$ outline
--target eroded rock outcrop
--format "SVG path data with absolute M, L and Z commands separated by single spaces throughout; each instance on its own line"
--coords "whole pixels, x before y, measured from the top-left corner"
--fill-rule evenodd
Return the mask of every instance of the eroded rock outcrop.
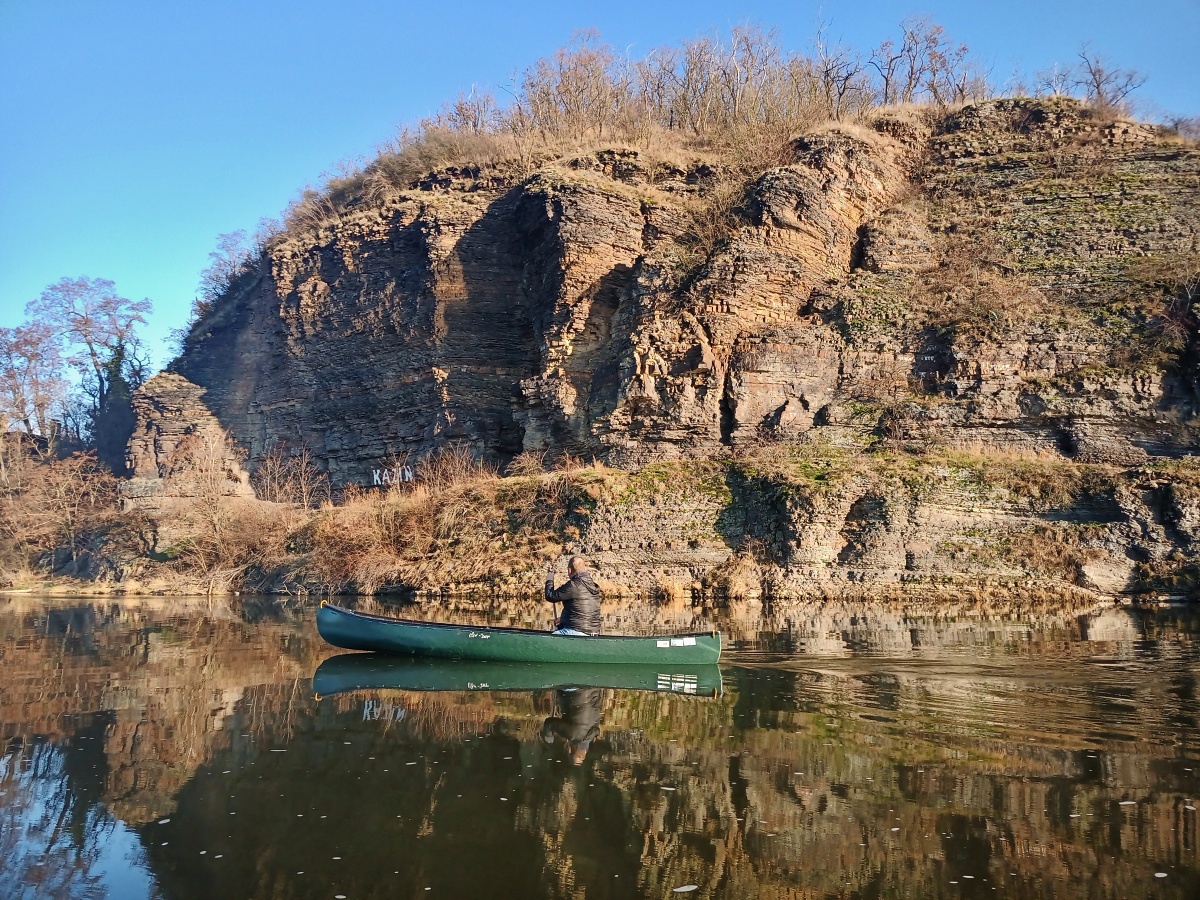
M 834 126 L 795 139 L 788 162 L 752 178 L 730 210 L 714 206 L 722 171 L 708 162 L 668 163 L 633 149 L 606 150 L 550 163 L 517 183 L 466 166 L 431 174 L 392 199 L 345 204 L 319 225 L 283 235 L 194 328 L 171 372 L 143 387 L 129 465 L 153 480 L 175 429 L 212 417 L 236 439 L 251 469 L 273 447 L 308 448 L 336 486 L 367 484 L 387 461 L 458 443 L 502 465 L 524 451 L 591 457 L 632 470 L 661 459 L 719 459 L 762 443 L 819 441 L 853 451 L 890 444 L 1009 452 L 1129 468 L 1200 449 L 1192 325 L 1172 299 L 1172 261 L 1200 247 L 1200 150 L 1149 126 L 1103 118 L 1071 100 L 993 100 L 949 114 L 885 112 L 870 127 Z M 963 569 L 965 559 L 927 548 L 959 543 L 977 508 L 959 506 L 953 477 L 917 501 L 874 483 L 847 489 L 822 507 L 771 513 L 790 522 L 762 539 L 742 530 L 709 549 L 728 560 L 748 536 L 782 548 L 771 559 L 795 574 L 824 566 L 904 573 Z M 674 533 L 641 540 L 685 582 L 711 561 L 704 539 Z M 1182 547 L 1174 530 L 1163 544 L 1115 565 L 1090 560 L 1078 583 L 1118 584 L 1135 564 Z M 627 543 L 617 513 L 604 513 L 584 542 L 601 554 Z M 718 240 L 697 240 L 698 209 L 732 223 Z M 1123 511 L 1123 521 L 1156 516 L 1140 507 Z
M 913 435 L 1056 452 L 1122 463 L 1193 449 L 1194 379 L 1177 365 L 1113 363 L 1114 336 L 1086 312 L 1105 305 L 1129 258 L 1194 250 L 1200 228 L 1200 153 L 1136 123 L 1103 121 L 1071 101 L 991 101 L 940 119 L 883 115 L 871 129 L 834 127 L 795 140 L 792 161 L 751 181 L 738 208 L 738 225 L 703 258 L 688 257 L 690 214 L 708 195 L 713 169 L 656 164 L 634 150 L 606 151 L 552 164 L 515 185 L 462 168 L 420 181 L 393 201 L 346 206 L 324 226 L 284 237 L 262 258 L 258 278 L 243 279 L 194 329 L 173 371 L 204 389 L 204 402 L 254 461 L 275 444 L 310 447 L 338 483 L 362 482 L 387 458 L 460 441 L 501 462 L 524 450 L 568 451 L 631 466 L 666 456 L 709 456 L 764 433 L 793 437 L 824 426 L 869 433 L 889 406 Z M 982 295 L 938 315 L 939 294 L 981 277 L 1014 294 L 1008 309 L 989 309 Z M 155 381 L 142 392 L 144 409 L 178 385 Z M 136 437 L 130 462 L 145 470 L 154 454 Z

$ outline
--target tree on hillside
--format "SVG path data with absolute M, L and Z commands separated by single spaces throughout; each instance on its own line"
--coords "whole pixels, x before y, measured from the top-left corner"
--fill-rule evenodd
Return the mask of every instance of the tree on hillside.
M 9 424 L 23 430 L 28 434 L 54 438 L 53 407 L 66 395 L 66 383 L 62 376 L 63 363 L 58 340 L 52 329 L 44 323 L 31 323 L 12 328 L 0 328 L 0 415 L 6 417 Z
M 132 431 L 131 395 L 148 377 L 147 362 L 135 329 L 144 324 L 152 306 L 149 300 L 134 301 L 117 294 L 113 281 L 81 277 L 63 279 L 47 288 L 40 297 L 27 305 L 26 312 L 34 322 L 47 328 L 67 346 L 69 363 L 81 373 L 83 390 L 91 401 L 89 417 L 98 457 L 117 474 L 125 473 L 125 446 Z
M 1099 110 L 1113 112 L 1125 112 L 1128 95 L 1145 83 L 1146 76 L 1133 69 L 1120 69 L 1113 66 L 1106 60 L 1092 51 L 1088 44 L 1083 44 L 1078 55 L 1081 62 L 1076 72 L 1075 84 L 1083 93 L 1088 102 Z
M 199 295 L 192 309 L 193 319 L 201 317 L 211 306 L 232 284 L 236 279 L 248 270 L 253 259 L 254 249 L 246 231 L 241 229 L 218 235 L 217 248 L 208 254 L 209 264 L 202 272 L 198 291 Z

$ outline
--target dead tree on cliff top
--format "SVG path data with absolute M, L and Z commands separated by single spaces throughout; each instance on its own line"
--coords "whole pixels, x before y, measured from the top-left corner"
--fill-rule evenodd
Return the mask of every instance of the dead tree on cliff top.
M 1088 102 L 1098 110 L 1117 114 L 1127 111 L 1127 97 L 1146 82 L 1146 76 L 1133 69 L 1117 69 L 1093 51 L 1086 42 L 1080 49 L 1078 55 L 1081 61 L 1074 83 L 1083 93 Z

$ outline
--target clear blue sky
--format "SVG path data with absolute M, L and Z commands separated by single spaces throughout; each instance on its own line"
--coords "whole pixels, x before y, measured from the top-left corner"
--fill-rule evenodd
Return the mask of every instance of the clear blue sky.
M 0 0 L 0 326 L 19 323 L 25 303 L 62 276 L 111 278 L 124 296 L 152 298 L 157 311 L 147 334 L 163 363 L 167 352 L 157 346 L 168 330 L 183 323 L 216 236 L 277 215 L 305 184 L 317 184 L 337 161 L 370 154 L 402 124 L 435 112 L 442 101 L 476 84 L 499 88 L 516 72 L 567 41 L 575 29 L 595 26 L 610 44 L 631 54 L 749 22 L 776 29 L 785 48 L 806 49 L 823 5 L 809 0 L 724 4 L 707 0 L 645 0 L 416 3 L 394 0 Z M 1147 117 L 1200 113 L 1200 81 L 1195 70 L 1195 49 L 1200 37 L 1200 0 L 1016 0 L 984 4 L 957 0 L 861 0 L 853 4 L 823 3 L 831 37 L 866 51 L 909 15 L 928 13 L 991 67 L 995 82 L 1072 58 L 1083 40 L 1114 62 L 1150 76 L 1137 96 Z

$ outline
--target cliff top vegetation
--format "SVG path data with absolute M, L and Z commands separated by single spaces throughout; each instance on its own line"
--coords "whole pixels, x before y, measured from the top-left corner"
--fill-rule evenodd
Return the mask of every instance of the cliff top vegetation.
M 578 32 L 567 45 L 527 67 L 501 94 L 476 86 L 445 103 L 436 115 L 402 126 L 373 159 L 340 162 L 322 187 L 306 187 L 284 212 L 282 223 L 266 219 L 252 240 L 241 234 L 241 260 L 250 261 L 252 247 L 266 245 L 283 233 L 335 221 L 340 211 L 362 202 L 382 202 L 415 186 L 422 177 L 449 166 L 471 166 L 505 178 L 520 177 L 552 159 L 601 147 L 628 146 L 669 158 L 685 154 L 719 162 L 734 175 L 754 174 L 782 161 L 789 140 L 826 122 L 855 123 L 871 118 L 882 107 L 908 107 L 912 112 L 948 110 L 998 94 L 989 69 L 928 16 L 902 20 L 897 34 L 865 52 L 837 44 L 820 27 L 807 53 L 784 50 L 774 32 L 757 26 L 735 26 L 725 38 L 706 36 L 653 48 L 640 59 L 618 53 L 593 29 Z M 1005 93 L 1015 96 L 1076 97 L 1107 117 L 1130 113 L 1130 95 L 1146 80 L 1140 73 L 1113 65 L 1084 44 L 1071 64 L 1056 64 L 1005 85 Z M 229 274 L 230 241 L 226 235 L 201 288 L 211 288 L 212 275 Z M 1168 127 L 1195 137 L 1200 123 L 1182 118 Z

